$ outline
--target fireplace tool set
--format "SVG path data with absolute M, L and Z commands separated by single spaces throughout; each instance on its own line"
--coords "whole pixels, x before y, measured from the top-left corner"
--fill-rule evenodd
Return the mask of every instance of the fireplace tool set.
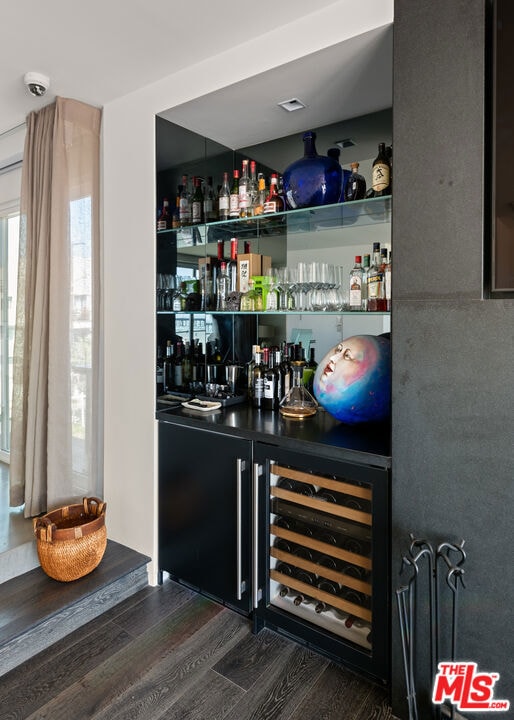
M 440 544 L 436 549 L 426 539 L 418 539 L 411 532 L 409 551 L 402 558 L 401 573 L 409 568 L 410 576 L 407 582 L 396 590 L 397 601 L 409 716 L 409 720 L 418 720 L 418 712 L 415 683 L 416 667 L 416 641 L 418 630 L 417 604 L 420 574 L 425 563 L 428 576 L 428 625 L 430 640 L 430 671 L 432 679 L 436 677 L 438 661 L 443 660 L 455 661 L 457 650 L 457 625 L 459 586 L 465 587 L 463 579 L 464 571 L 463 566 L 466 556 L 464 549 L 464 539 L 458 544 L 446 542 Z M 441 617 L 442 584 L 444 578 L 451 592 L 451 615 L 450 626 L 451 657 L 440 658 L 441 640 Z M 441 717 L 441 707 L 432 706 L 433 717 L 437 720 Z M 453 720 L 455 716 L 455 709 L 452 705 L 449 715 Z

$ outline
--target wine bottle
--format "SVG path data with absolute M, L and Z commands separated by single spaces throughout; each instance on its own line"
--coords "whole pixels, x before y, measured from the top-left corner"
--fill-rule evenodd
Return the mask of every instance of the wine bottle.
M 317 584 L 318 589 L 326 593 L 336 596 L 340 595 L 340 586 L 332 580 L 321 578 Z M 319 601 L 315 608 L 315 612 L 319 614 L 324 611 L 329 607 L 324 601 Z
M 290 390 L 292 385 L 292 367 L 290 361 L 290 344 L 283 342 L 282 361 L 279 368 L 280 372 L 280 380 L 279 397 L 280 401 L 285 397 Z
M 374 197 L 389 195 L 391 194 L 390 182 L 391 178 L 391 168 L 389 160 L 385 150 L 385 143 L 379 143 L 378 148 L 378 154 L 373 163 L 372 170 L 372 188 Z
M 227 220 L 229 216 L 230 202 L 230 188 L 228 180 L 228 172 L 223 172 L 223 182 L 220 189 L 218 196 L 218 220 Z
M 189 225 L 191 220 L 191 213 L 190 198 L 188 188 L 188 176 L 183 174 L 182 179 L 182 189 L 180 194 L 179 209 L 180 225 L 185 226 Z
M 238 238 L 231 238 L 230 243 L 230 261 L 226 265 L 226 272 L 230 279 L 230 287 L 229 292 L 235 292 L 237 289 L 237 262 L 238 242 Z
M 203 207 L 204 199 L 201 186 L 201 178 L 195 178 L 194 191 L 191 202 L 191 224 L 198 224 L 202 223 L 204 219 L 203 214 Z
M 273 411 L 278 409 L 279 400 L 278 399 L 278 392 L 279 378 L 278 369 L 275 363 L 276 359 L 276 355 L 273 350 L 269 355 L 268 367 L 264 374 L 264 390 L 263 407 L 264 409 Z
M 367 281 L 369 272 L 370 264 L 370 255 L 366 253 L 363 257 L 363 261 L 362 263 L 363 267 L 362 290 L 362 308 L 365 312 L 368 308 L 368 296 Z
M 314 377 L 317 367 L 317 363 L 315 359 L 315 349 L 312 344 L 309 349 L 309 360 L 307 361 L 303 371 L 303 383 L 312 394 L 313 391 L 313 385 Z
M 233 177 L 232 184 L 230 189 L 229 204 L 229 218 L 234 219 L 239 217 L 239 172 L 236 168 L 233 172 Z
M 212 183 L 212 177 L 209 176 L 207 179 L 207 184 L 204 191 L 203 200 L 203 214 L 205 222 L 213 222 L 216 218 L 214 207 L 214 191 Z
M 350 165 L 351 169 L 351 174 L 346 183 L 344 190 L 344 197 L 345 201 L 351 201 L 364 199 L 366 194 L 366 180 L 362 175 L 358 173 L 359 163 L 353 161 Z
M 260 350 L 255 352 L 254 357 L 254 366 L 252 376 L 252 404 L 254 408 L 261 409 L 263 405 L 264 387 L 264 374 L 265 368 L 262 362 L 262 354 Z
M 164 384 L 166 392 L 170 392 L 174 385 L 174 379 L 173 356 L 173 346 L 171 340 L 167 340 L 166 350 L 166 354 L 164 360 Z

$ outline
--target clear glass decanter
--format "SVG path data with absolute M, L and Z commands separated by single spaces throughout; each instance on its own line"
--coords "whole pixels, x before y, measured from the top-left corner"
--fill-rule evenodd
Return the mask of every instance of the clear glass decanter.
M 293 382 L 292 386 L 280 403 L 279 410 L 283 416 L 300 420 L 306 417 L 312 416 L 316 414 L 318 406 L 317 401 L 302 383 L 304 363 L 300 363 L 292 362 L 293 378 Z

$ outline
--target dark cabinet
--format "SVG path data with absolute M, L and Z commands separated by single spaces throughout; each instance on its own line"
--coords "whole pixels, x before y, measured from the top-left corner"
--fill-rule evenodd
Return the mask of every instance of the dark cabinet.
M 159 570 L 167 572 L 174 578 L 223 603 L 243 612 L 250 612 L 249 578 L 250 500 L 251 443 L 240 438 L 199 429 L 182 427 L 161 421 L 159 427 Z

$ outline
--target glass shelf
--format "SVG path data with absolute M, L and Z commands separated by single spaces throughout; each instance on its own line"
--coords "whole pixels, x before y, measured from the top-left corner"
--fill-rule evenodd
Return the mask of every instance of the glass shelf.
M 236 311 L 196 310 L 157 310 L 157 315 L 197 315 L 204 314 L 228 316 L 303 316 L 337 316 L 344 315 L 354 317 L 373 317 L 390 316 L 390 311 L 375 312 L 343 310 L 334 310 L 306 311 L 302 310 L 274 311 Z
M 235 236 L 240 238 L 268 236 L 299 233 L 319 232 L 325 230 L 352 228 L 391 222 L 392 196 L 382 197 L 324 206 L 294 210 L 252 218 L 239 218 L 228 221 L 219 221 L 176 229 L 158 231 L 158 235 L 177 234 L 177 249 L 185 249 L 189 250 Z

